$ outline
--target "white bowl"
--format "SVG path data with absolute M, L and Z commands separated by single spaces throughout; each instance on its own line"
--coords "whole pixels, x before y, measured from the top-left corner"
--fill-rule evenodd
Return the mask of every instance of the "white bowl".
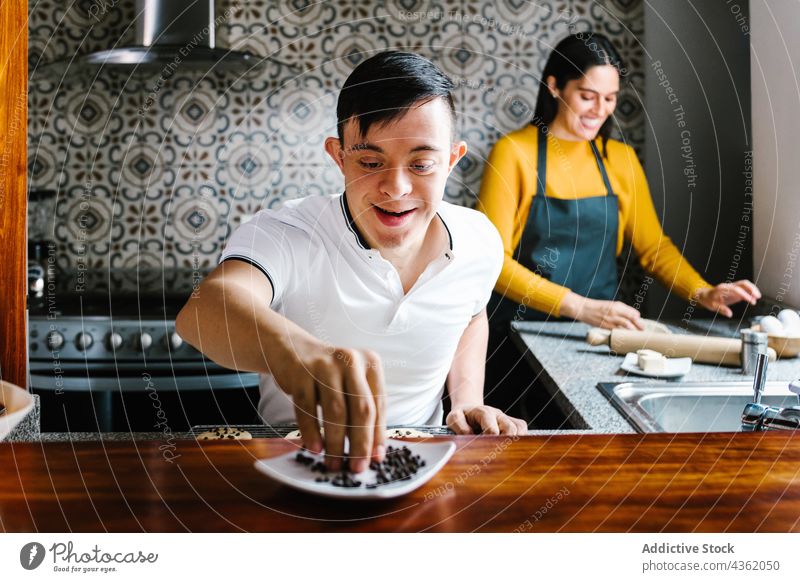
M 32 395 L 25 390 L 15 385 L 4 381 L 0 381 L 0 403 L 5 409 L 0 415 L 0 441 L 4 440 L 7 435 L 21 422 L 34 406 L 34 399 Z

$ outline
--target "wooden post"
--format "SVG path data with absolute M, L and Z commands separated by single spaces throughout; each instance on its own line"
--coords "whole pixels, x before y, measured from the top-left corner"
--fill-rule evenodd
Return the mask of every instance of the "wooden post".
M 27 291 L 26 250 L 27 197 L 26 191 L 27 139 L 27 52 L 28 42 L 27 19 L 27 3 L 23 0 L 1 0 L 0 5 L 0 144 L 0 272 L 0 378 L 20 386 L 26 386 L 27 349 L 26 326 L 26 295 Z

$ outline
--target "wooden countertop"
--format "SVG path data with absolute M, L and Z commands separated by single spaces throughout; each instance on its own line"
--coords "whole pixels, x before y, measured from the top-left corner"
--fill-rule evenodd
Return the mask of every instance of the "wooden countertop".
M 163 457 L 164 442 L 5 443 L 0 445 L 0 531 L 76 532 L 249 531 L 369 531 L 616 532 L 687 531 L 710 532 L 800 531 L 800 436 L 789 432 L 692 435 L 590 435 L 528 436 L 513 440 L 502 437 L 452 437 L 459 447 L 453 458 L 431 482 L 404 498 L 378 502 L 346 502 L 313 497 L 273 483 L 253 468 L 253 460 L 294 450 L 297 445 L 278 439 L 217 442 L 177 441 L 172 464 Z

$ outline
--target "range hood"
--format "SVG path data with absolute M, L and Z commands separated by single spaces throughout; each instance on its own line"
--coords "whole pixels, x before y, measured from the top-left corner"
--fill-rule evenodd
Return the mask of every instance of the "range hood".
M 135 23 L 135 45 L 123 46 L 76 56 L 68 62 L 52 63 L 46 67 L 63 69 L 68 66 L 70 71 L 101 68 L 131 69 L 136 68 L 159 69 L 187 69 L 207 71 L 214 70 L 245 72 L 271 59 L 262 57 L 249 52 L 236 51 L 216 46 L 216 25 L 223 21 L 223 17 L 215 17 L 214 0 L 136 0 Z

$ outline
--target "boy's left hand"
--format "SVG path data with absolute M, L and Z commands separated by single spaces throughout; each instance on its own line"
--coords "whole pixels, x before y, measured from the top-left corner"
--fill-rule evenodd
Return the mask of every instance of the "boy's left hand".
M 449 428 L 457 434 L 511 435 L 526 435 L 528 430 L 527 423 L 523 420 L 507 415 L 499 409 L 485 405 L 457 407 L 448 414 L 446 422 Z

